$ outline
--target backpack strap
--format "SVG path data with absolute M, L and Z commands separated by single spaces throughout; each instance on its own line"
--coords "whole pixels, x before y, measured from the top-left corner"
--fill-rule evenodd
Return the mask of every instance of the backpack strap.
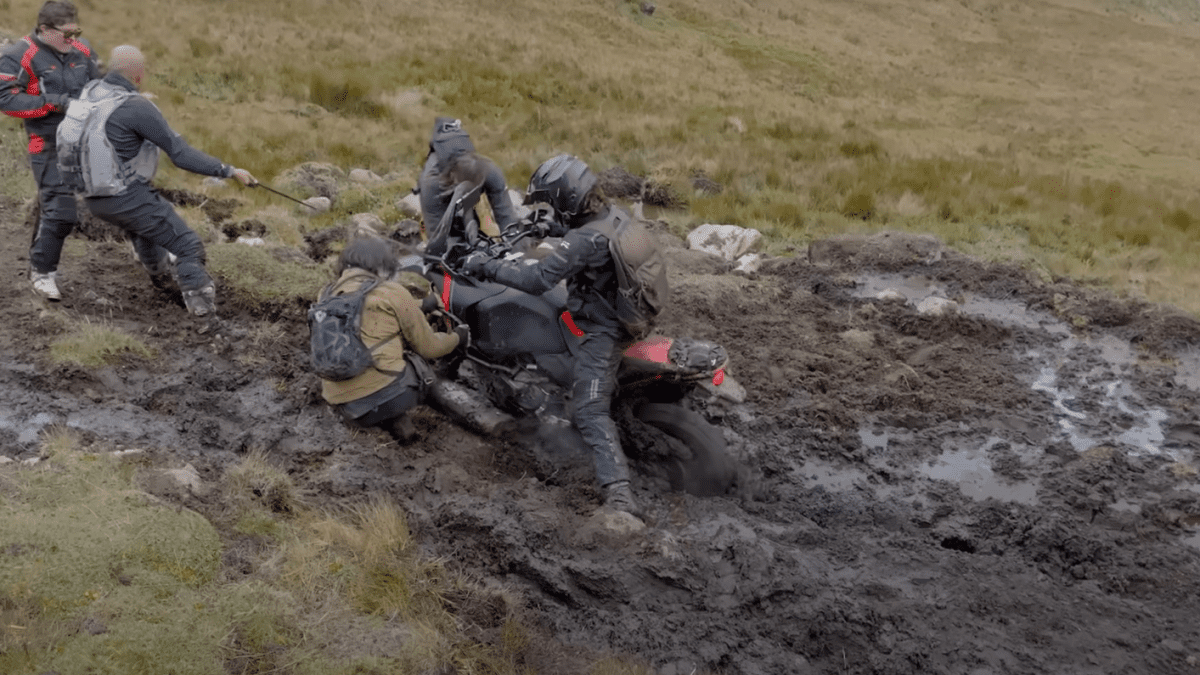
M 618 230 L 628 219 L 621 210 L 610 207 L 608 216 L 601 220 L 591 222 L 585 225 L 580 229 L 591 229 L 606 237 L 613 262 L 619 288 L 625 288 L 631 285 L 623 265 L 615 250 L 619 246 L 617 242 Z

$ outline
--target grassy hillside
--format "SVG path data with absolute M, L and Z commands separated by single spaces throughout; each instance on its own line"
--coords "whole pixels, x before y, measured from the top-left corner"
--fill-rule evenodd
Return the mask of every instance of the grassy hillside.
M 555 3 L 548 0 L 345 3 L 270 0 L 173 2 L 118 0 L 81 4 L 82 24 L 101 53 L 122 42 L 138 44 L 152 61 L 148 85 L 175 126 L 200 148 L 252 170 L 267 181 L 298 162 L 314 160 L 399 174 L 397 185 L 411 185 L 435 114 L 462 117 L 481 151 L 503 165 L 513 186 L 522 186 L 537 163 L 560 151 L 574 152 L 601 169 L 618 165 L 672 187 L 689 207 L 665 216 L 683 226 L 719 221 L 763 229 L 773 252 L 837 231 L 893 228 L 933 232 L 959 248 L 986 256 L 1023 259 L 1051 273 L 1088 278 L 1200 311 L 1200 302 L 1186 292 L 1200 281 L 1200 202 L 1190 188 L 1200 157 L 1193 131 L 1200 119 L 1200 91 L 1190 81 L 1200 47 L 1195 4 L 1178 0 L 1065 0 L 1006 3 L 965 0 L 956 3 L 762 0 L 751 3 L 671 0 L 647 17 L 634 2 Z M 8 31 L 22 31 L 41 3 L 30 0 L 3 0 Z M 696 192 L 691 181 L 701 174 L 725 188 L 717 195 Z M 251 208 L 270 204 L 269 195 L 254 193 Z M 183 183 L 194 179 L 171 169 L 166 180 Z

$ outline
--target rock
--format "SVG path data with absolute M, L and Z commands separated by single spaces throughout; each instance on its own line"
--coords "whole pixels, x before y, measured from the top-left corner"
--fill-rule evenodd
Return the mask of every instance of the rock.
M 849 345 L 861 350 L 867 350 L 874 346 L 874 335 L 872 332 L 858 329 L 850 329 L 839 334 L 840 338 Z
M 746 131 L 746 127 L 743 121 L 738 116 L 729 116 L 726 121 L 727 125 L 739 134 L 744 134 Z
M 729 261 L 735 261 L 749 252 L 751 248 L 758 244 L 762 237 L 762 233 L 756 230 L 732 225 L 702 224 L 690 232 L 687 236 L 688 245 L 690 249 L 697 250 L 721 257 Z
M 296 207 L 303 213 L 311 214 L 328 212 L 331 207 L 331 200 L 327 197 L 314 197 L 303 200 L 304 206 Z
M 411 218 L 419 218 L 422 214 L 420 204 L 419 196 L 415 194 L 410 193 L 395 202 L 396 208 L 405 216 Z
M 611 534 L 620 535 L 636 534 L 646 530 L 646 524 L 640 519 L 633 515 L 626 512 L 613 510 L 607 507 L 600 507 L 589 520 L 589 525 Z
M 185 496 L 189 494 L 199 496 L 207 492 L 202 480 L 196 469 L 191 464 L 187 464 L 182 468 L 157 470 L 149 473 L 146 480 L 148 491 L 161 496 L 165 493 L 180 496 Z
M 336 198 L 339 192 L 339 184 L 346 179 L 346 174 L 338 167 L 332 164 L 315 162 L 307 162 L 287 170 L 280 175 L 277 182 L 281 184 L 299 189 L 307 190 L 312 194 L 332 200 Z
M 203 179 L 202 184 L 203 188 L 212 188 L 221 189 L 227 187 L 226 179 L 212 176 L 210 176 Z
M 386 226 L 382 219 L 372 213 L 359 213 L 351 216 L 352 232 L 357 235 L 360 234 L 379 236 Z
M 899 291 L 891 288 L 889 289 L 885 289 L 876 294 L 876 299 L 887 302 L 892 302 L 907 303 L 907 297 Z
M 710 178 L 701 172 L 695 172 L 691 179 L 691 183 L 694 189 L 699 193 L 709 195 L 713 195 L 720 194 L 723 190 L 723 186 Z
M 763 256 L 756 253 L 741 256 L 736 260 L 736 264 L 733 271 L 751 275 L 757 273 L 762 266 Z
M 395 228 L 389 236 L 394 240 L 412 246 L 420 243 L 421 235 L 421 228 L 419 223 L 415 220 L 409 219 L 405 219 L 396 224 Z
M 349 175 L 349 179 L 354 182 L 368 184 L 383 183 L 383 178 L 372 171 L 360 168 L 357 168 L 350 171 Z
M 236 243 L 252 246 L 261 246 L 265 245 L 265 240 L 261 237 L 251 237 L 241 236 L 236 239 Z
M 644 1 L 640 3 L 640 10 L 644 16 L 652 16 L 656 9 L 655 3 L 645 2 Z
M 917 306 L 917 312 L 924 315 L 937 316 L 942 316 L 956 312 L 959 305 L 955 302 L 946 298 L 936 297 L 928 297 L 921 301 Z

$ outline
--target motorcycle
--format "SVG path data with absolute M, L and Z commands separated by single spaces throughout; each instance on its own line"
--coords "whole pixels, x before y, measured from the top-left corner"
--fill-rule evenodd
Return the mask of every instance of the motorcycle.
M 405 266 L 429 279 L 450 323 L 463 322 L 470 328 L 471 342 L 463 355 L 447 364 L 432 392 L 432 400 L 443 410 L 485 434 L 513 428 L 513 421 L 531 419 L 554 428 L 568 429 L 572 371 L 583 333 L 575 324 L 568 309 L 566 283 L 537 296 L 494 282 L 477 279 L 462 273 L 458 264 L 477 249 L 522 263 L 532 259 L 517 246 L 530 235 L 536 222 L 526 221 L 524 230 L 494 239 L 480 233 L 472 212 L 479 190 L 460 185 L 438 230 L 446 238 L 436 247 L 442 253 L 408 258 Z M 665 477 L 671 488 L 700 496 L 724 495 L 736 481 L 739 469 L 727 451 L 724 433 L 687 405 L 690 397 L 700 394 L 738 400 L 745 393 L 727 372 L 728 354 L 722 346 L 693 338 L 653 335 L 632 344 L 623 352 L 612 409 L 624 450 L 635 467 Z M 547 214 L 534 211 L 534 220 Z

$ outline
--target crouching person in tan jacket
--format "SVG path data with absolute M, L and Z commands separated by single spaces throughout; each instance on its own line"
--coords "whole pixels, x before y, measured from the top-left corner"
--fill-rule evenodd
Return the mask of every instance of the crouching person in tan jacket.
M 384 428 L 401 441 L 411 440 L 416 434 L 406 412 L 424 401 L 432 380 L 432 372 L 422 359 L 438 358 L 451 353 L 468 339 L 466 326 L 457 326 L 453 332 L 437 332 L 429 324 L 418 300 L 401 280 L 406 274 L 398 270 L 399 262 L 391 243 L 379 237 L 357 236 L 348 243 L 338 261 L 339 278 L 332 284 L 331 295 L 352 293 L 371 280 L 380 280 L 379 285 L 369 291 L 363 302 L 360 336 L 366 347 L 373 348 L 374 366 L 347 381 L 322 380 L 322 396 L 349 422 L 357 426 Z

